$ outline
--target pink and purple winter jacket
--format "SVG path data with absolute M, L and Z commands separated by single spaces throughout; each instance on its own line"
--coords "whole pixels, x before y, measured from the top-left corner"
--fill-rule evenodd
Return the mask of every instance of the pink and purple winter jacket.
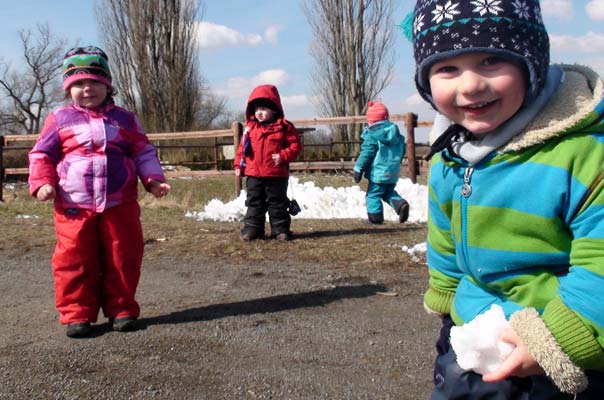
M 108 208 L 131 201 L 136 201 L 138 196 L 137 184 L 139 176 L 145 186 L 152 180 L 166 182 L 155 148 L 148 140 L 135 114 L 112 104 L 107 105 L 95 110 L 88 109 L 72 104 L 54 111 L 47 117 L 35 145 L 29 154 L 29 190 L 34 197 L 39 188 L 47 183 L 53 185 L 56 190 L 55 205 L 63 208 L 78 208 L 101 212 Z

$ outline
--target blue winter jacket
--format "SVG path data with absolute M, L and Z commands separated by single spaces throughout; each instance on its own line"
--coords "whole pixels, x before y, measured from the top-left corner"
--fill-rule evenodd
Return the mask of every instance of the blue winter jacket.
M 565 75 L 559 87 L 535 119 L 509 142 L 473 166 L 446 150 L 433 158 L 429 178 L 428 262 L 430 277 L 429 288 L 424 297 L 426 308 L 441 314 L 450 314 L 458 325 L 472 320 L 495 304 L 501 305 L 531 354 L 560 387 L 581 381 L 580 372 L 587 369 L 604 370 L 604 83 L 595 72 L 583 66 L 564 66 Z
M 389 184 L 397 182 L 400 175 L 400 166 L 406 150 L 405 143 L 405 139 L 400 133 L 397 125 L 387 120 L 383 120 L 374 123 L 365 128 L 361 135 L 363 141 L 360 154 L 355 164 L 354 170 L 359 172 L 363 171 L 366 178 L 370 181 L 376 183 Z

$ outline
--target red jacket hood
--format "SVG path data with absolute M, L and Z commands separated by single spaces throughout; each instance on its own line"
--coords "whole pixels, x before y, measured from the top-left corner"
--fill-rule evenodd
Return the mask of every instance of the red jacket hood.
M 259 99 L 264 99 L 268 100 L 274 104 L 278 112 L 277 113 L 276 119 L 284 118 L 283 110 L 279 93 L 277 89 L 274 85 L 260 85 L 255 88 L 251 93 L 249 97 L 247 102 L 246 113 L 246 121 L 255 121 L 254 112 L 254 107 L 252 107 L 252 101 Z

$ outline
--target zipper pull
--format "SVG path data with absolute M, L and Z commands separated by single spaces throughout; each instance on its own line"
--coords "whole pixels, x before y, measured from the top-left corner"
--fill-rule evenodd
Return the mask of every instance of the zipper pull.
M 462 197 L 463 196 L 467 198 L 471 195 L 472 191 L 472 188 L 470 184 L 470 179 L 473 172 L 473 168 L 467 168 L 464 173 L 464 179 L 463 177 L 464 183 L 461 190 Z

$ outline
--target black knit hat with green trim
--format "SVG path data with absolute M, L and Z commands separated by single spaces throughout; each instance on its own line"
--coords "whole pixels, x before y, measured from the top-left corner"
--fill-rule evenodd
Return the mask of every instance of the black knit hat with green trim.
M 433 105 L 429 81 L 429 72 L 432 65 L 443 59 L 471 52 L 487 52 L 517 61 L 526 67 L 529 85 L 525 104 L 535 98 L 544 86 L 550 59 L 549 54 L 549 38 L 542 20 L 539 0 L 476 0 L 472 1 L 440 0 L 418 0 L 413 11 L 401 25 L 413 45 L 416 68 L 415 82 L 421 96 Z

